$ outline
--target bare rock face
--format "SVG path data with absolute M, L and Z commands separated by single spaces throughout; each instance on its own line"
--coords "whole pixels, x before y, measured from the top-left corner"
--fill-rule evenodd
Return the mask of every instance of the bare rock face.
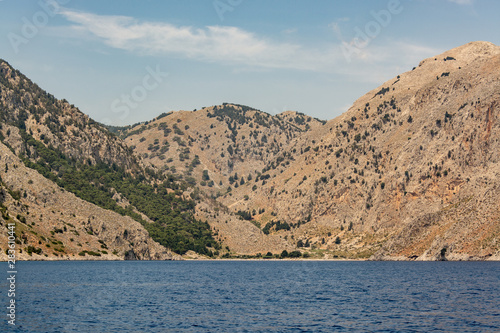
M 166 260 L 175 258 L 172 253 L 151 239 L 142 225 L 132 219 L 98 207 L 79 198 L 61 188 L 35 171 L 24 166 L 23 162 L 8 149 L 4 144 L 0 144 L 0 175 L 2 182 L 1 197 L 2 217 L 0 221 L 4 229 L 10 223 L 14 223 L 19 241 L 15 248 L 21 253 L 16 253 L 17 259 L 35 260 Z M 0 234 L 1 260 L 6 260 L 7 232 Z

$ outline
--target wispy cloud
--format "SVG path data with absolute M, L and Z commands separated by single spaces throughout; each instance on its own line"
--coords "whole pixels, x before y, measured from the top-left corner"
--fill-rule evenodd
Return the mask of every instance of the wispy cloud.
M 224 26 L 210 26 L 199 28 L 188 26 L 177 26 L 162 22 L 142 22 L 132 17 L 100 15 L 64 9 L 61 13 L 72 25 L 72 29 L 92 38 L 96 38 L 110 47 L 144 55 L 163 56 L 176 56 L 206 62 L 227 64 L 237 68 L 237 71 L 244 71 L 250 68 L 259 69 L 292 69 L 354 76 L 357 72 L 363 81 L 381 80 L 377 73 L 374 78 L 367 77 L 367 72 L 375 73 L 374 64 L 383 72 L 394 65 L 393 58 L 402 57 L 409 61 L 418 61 L 423 57 L 434 55 L 431 49 L 409 43 L 392 42 L 388 45 L 372 45 L 363 49 L 362 54 L 357 55 L 352 63 L 347 64 L 339 43 L 328 41 L 316 48 L 303 45 L 272 40 L 236 27 Z M 342 18 L 330 26 L 338 38 L 342 39 L 339 23 L 346 22 L 349 18 Z M 402 67 L 410 64 L 399 62 Z
M 421 60 L 442 53 L 446 49 L 438 49 L 417 44 L 407 41 L 392 40 L 384 43 L 374 43 L 367 47 L 363 48 L 359 56 L 348 66 L 342 66 L 337 72 L 351 78 L 354 81 L 378 84 L 387 80 L 396 75 L 409 70 L 418 65 Z
M 311 52 L 303 49 L 300 45 L 288 43 L 278 43 L 262 38 L 236 27 L 220 26 L 210 26 L 203 28 L 183 27 L 165 23 L 140 22 L 134 18 L 122 16 L 108 16 L 65 10 L 61 13 L 66 19 L 73 23 L 73 29 L 89 33 L 100 39 L 109 46 L 116 48 L 148 55 L 176 55 L 193 59 L 211 62 L 226 62 L 232 64 L 241 64 L 252 66 L 278 68 L 292 68 L 308 70 L 314 70 L 318 67 L 313 60 Z

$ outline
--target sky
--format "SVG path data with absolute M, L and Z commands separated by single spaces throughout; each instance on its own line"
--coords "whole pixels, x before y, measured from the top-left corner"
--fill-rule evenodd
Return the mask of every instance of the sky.
M 481 40 L 500 45 L 500 2 L 495 0 L 360 0 L 353 1 L 305 0 L 71 0 L 0 0 L 0 56 L 44 89 L 60 99 L 64 98 L 97 121 L 111 125 L 122 126 L 152 119 L 164 112 L 197 109 L 226 102 L 246 105 L 274 115 L 292 109 L 325 120 L 333 119 L 346 111 L 356 99 L 390 79 L 417 66 L 421 60 L 473 41 Z

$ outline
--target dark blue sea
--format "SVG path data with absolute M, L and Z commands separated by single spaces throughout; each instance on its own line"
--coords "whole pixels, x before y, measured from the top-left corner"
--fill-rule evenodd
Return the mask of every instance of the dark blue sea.
M 210 261 L 154 262 L 127 261 L 123 262 L 22 262 L 17 264 L 16 289 L 16 327 L 7 324 L 8 286 L 4 278 L 0 286 L 4 314 L 0 332 L 32 332 L 500 332 L 500 262 L 360 262 L 306 261 Z M 4 273 L 6 277 L 7 264 L 3 262 Z

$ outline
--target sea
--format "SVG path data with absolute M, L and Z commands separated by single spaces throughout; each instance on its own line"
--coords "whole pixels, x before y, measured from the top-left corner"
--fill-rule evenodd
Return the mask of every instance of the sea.
M 383 262 L 361 261 L 212 261 L 93 261 L 19 262 L 16 267 L 15 294 L 15 326 L 8 323 L 9 290 L 11 281 L 7 281 L 7 263 L 2 263 L 5 278 L 0 284 L 2 307 L 4 313 L 0 327 L 0 332 L 261 332 L 500 332 L 500 262 Z

